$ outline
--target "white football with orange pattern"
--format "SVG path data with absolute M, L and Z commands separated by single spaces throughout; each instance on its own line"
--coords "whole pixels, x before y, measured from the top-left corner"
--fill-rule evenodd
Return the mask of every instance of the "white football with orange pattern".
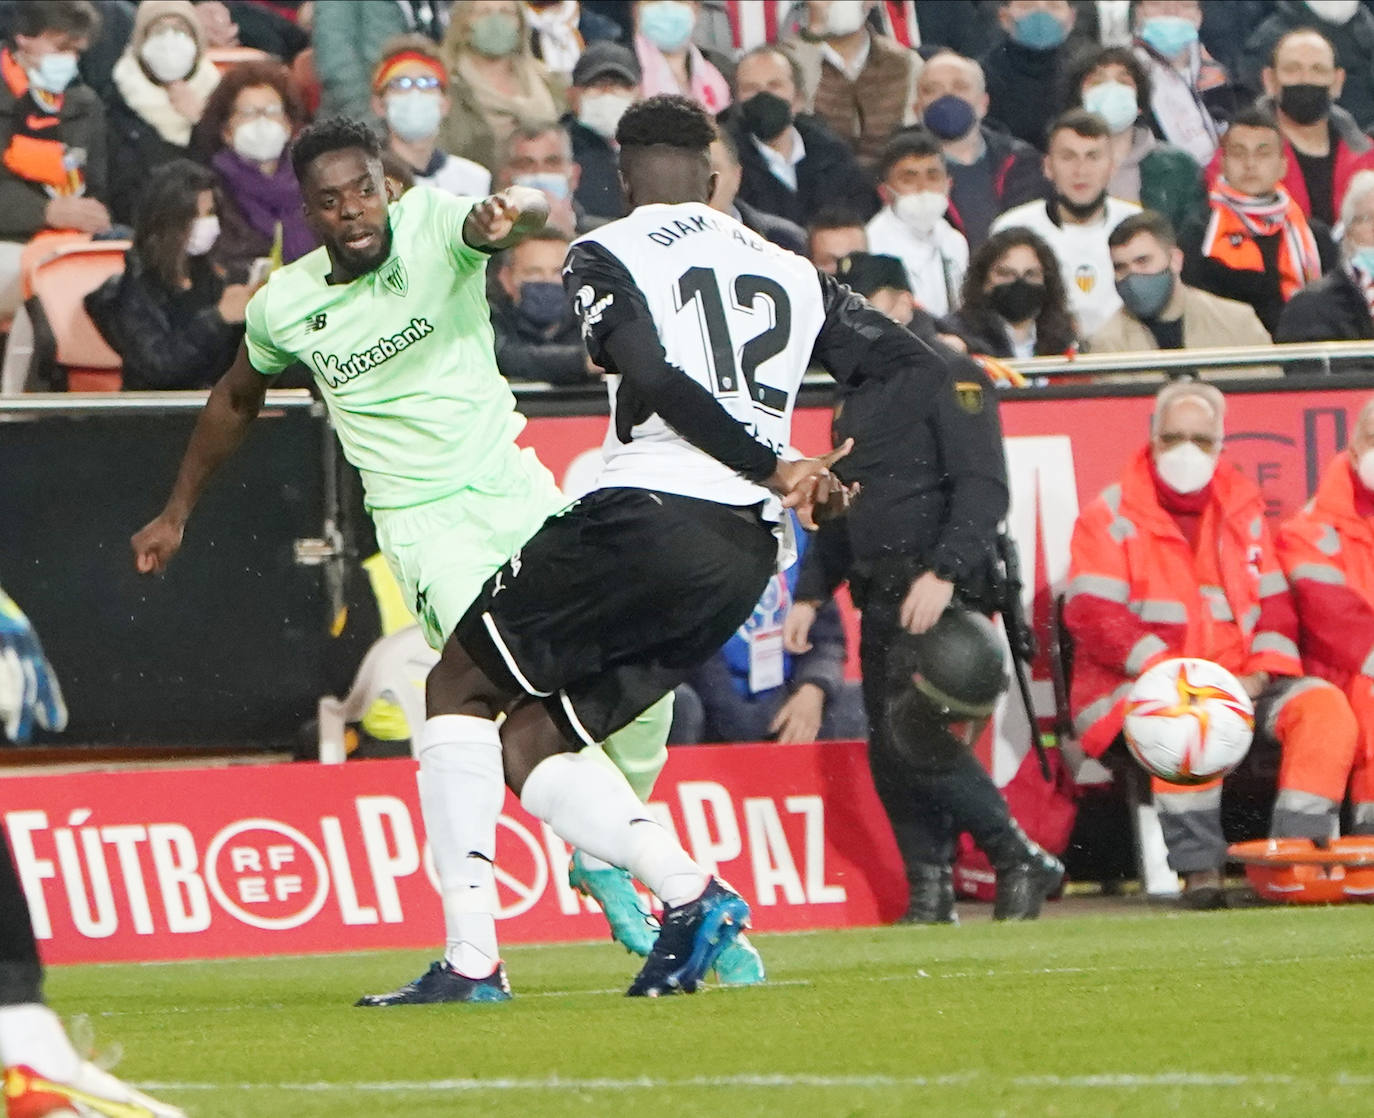
M 1226 775 L 1242 762 L 1252 742 L 1254 729 L 1254 707 L 1238 679 L 1216 663 L 1198 658 L 1177 658 L 1161 662 L 1142 674 L 1130 691 L 1125 705 L 1124 736 L 1131 753 L 1146 770 L 1169 783 L 1188 785 L 1203 783 Z

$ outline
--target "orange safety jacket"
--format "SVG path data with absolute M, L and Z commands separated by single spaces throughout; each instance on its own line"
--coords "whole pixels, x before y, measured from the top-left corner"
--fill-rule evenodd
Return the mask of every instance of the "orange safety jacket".
M 1301 675 L 1296 612 L 1263 515 L 1260 490 L 1223 458 L 1211 482 L 1211 498 L 1201 515 L 1196 553 L 1157 497 L 1147 447 L 1130 463 L 1123 478 L 1081 512 L 1073 532 L 1064 619 L 1076 646 L 1070 700 L 1076 734 L 1087 754 L 1100 757 L 1121 730 L 1125 698 L 1137 676 L 1156 663 L 1177 655 L 1211 659 L 1238 676 L 1262 671 L 1279 676 Z
M 1277 543 L 1280 560 L 1294 590 L 1301 627 L 1301 644 L 1306 670 L 1343 688 L 1357 675 L 1374 676 L 1374 521 L 1357 513 L 1355 481 L 1348 456 L 1342 453 L 1327 467 L 1313 500 L 1281 527 Z

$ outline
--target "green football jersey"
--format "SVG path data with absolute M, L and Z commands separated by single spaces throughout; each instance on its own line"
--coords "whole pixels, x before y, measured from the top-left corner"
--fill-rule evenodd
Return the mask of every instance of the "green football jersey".
M 463 199 L 418 185 L 389 207 L 393 248 L 379 268 L 346 284 L 329 285 L 330 259 L 322 247 L 279 270 L 249 302 L 246 313 L 246 345 L 250 363 L 262 375 L 275 375 L 296 360 L 312 369 L 347 457 L 361 472 L 370 509 L 403 508 L 445 497 L 501 470 L 524 423 L 495 359 L 493 335 L 485 291 L 487 254 L 465 244 L 462 226 L 476 199 Z

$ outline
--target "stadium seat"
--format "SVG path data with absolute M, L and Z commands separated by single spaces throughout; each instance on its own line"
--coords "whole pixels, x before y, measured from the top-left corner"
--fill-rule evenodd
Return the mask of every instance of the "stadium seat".
M 124 256 L 131 244 L 126 241 L 95 241 L 87 239 L 50 241 L 25 274 L 25 284 L 38 304 L 55 346 L 55 362 L 67 369 L 68 391 L 119 391 L 122 385 L 122 359 L 105 341 L 84 309 L 83 298 L 107 279 L 124 271 Z

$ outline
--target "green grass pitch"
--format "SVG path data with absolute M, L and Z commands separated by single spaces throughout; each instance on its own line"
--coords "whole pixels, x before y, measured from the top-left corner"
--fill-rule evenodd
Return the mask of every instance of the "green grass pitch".
M 139 966 L 60 967 L 49 973 L 48 998 L 61 1013 L 89 1015 L 101 1042 L 124 1049 L 118 1073 L 186 1107 L 195 1118 L 310 1118 L 616 1114 L 816 1116 L 1374 1114 L 1374 910 L 1354 906 L 1328 909 L 1261 909 L 1203 914 L 1146 912 L 1049 919 L 1026 925 L 967 924 L 959 928 L 894 928 L 756 937 L 770 969 L 770 985 L 652 1001 L 620 997 L 637 963 L 611 944 L 509 949 L 507 962 L 517 1000 L 505 1005 L 365 1010 L 350 1007 L 358 994 L 390 988 L 422 971 L 429 957 L 411 952 Z

